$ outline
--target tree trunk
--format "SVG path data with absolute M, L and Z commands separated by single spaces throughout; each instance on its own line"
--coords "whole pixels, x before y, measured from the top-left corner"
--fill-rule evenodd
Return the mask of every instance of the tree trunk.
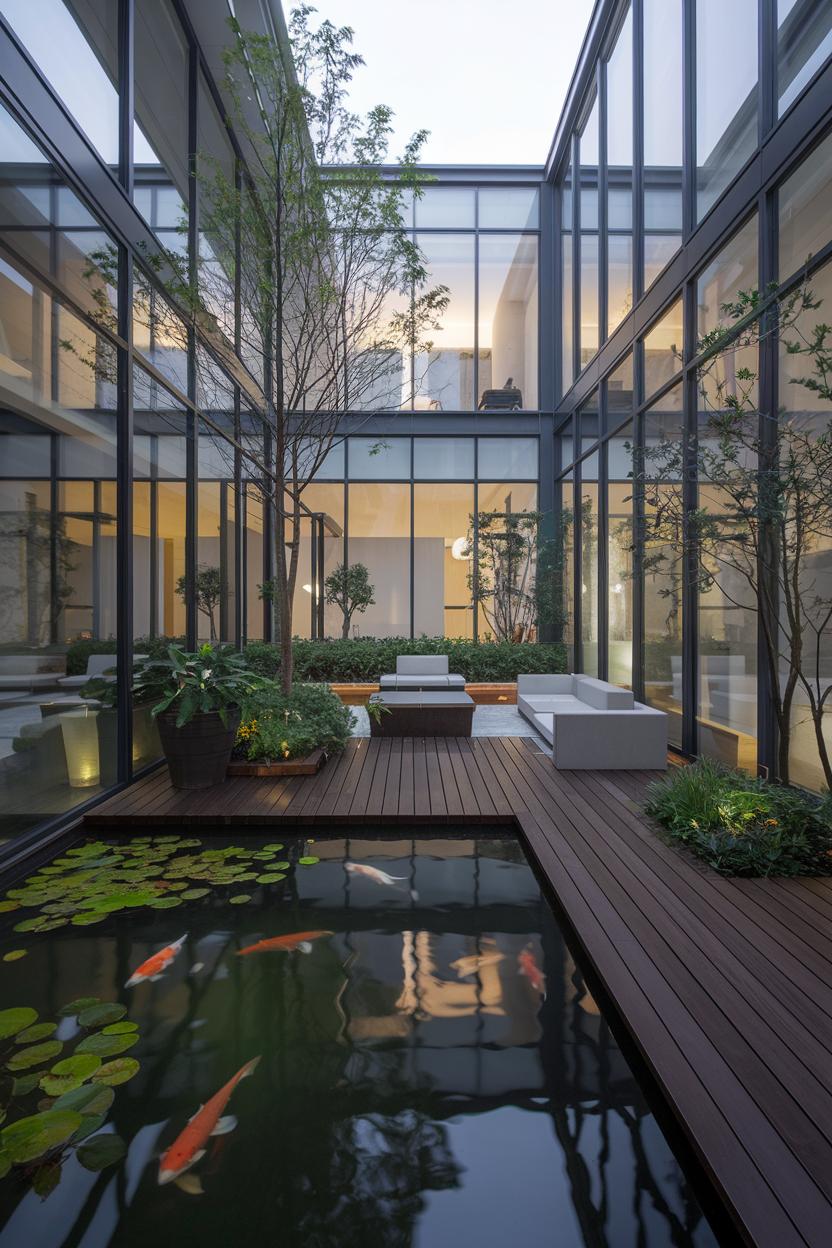
M 343 615 L 342 635 L 342 639 L 349 639 L 350 631 L 350 617 L 345 611 Z

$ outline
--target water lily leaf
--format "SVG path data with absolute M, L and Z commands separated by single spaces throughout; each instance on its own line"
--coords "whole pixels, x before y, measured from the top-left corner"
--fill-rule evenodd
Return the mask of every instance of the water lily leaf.
M 183 900 L 197 900 L 209 894 L 211 890 L 207 888 L 197 888 L 193 889 L 189 889 L 181 894 Z
M 0 1152 L 0 1178 L 5 1177 L 8 1173 L 11 1167 L 11 1160 L 6 1152 L 4 1150 Z
M 32 918 L 24 919 L 14 925 L 13 930 L 20 933 L 30 932 L 36 930 L 41 922 L 40 916 Z
M 110 1088 L 93 1083 L 87 1083 L 63 1094 L 54 1102 L 54 1108 L 65 1109 L 70 1109 L 85 1116 L 95 1116 L 106 1113 L 113 1101 L 115 1095 Z
M 258 876 L 256 881 L 260 884 L 268 884 L 276 882 L 286 878 L 285 872 L 273 872 Z
M 13 962 L 19 960 L 27 955 L 27 950 L 23 949 L 15 949 L 4 954 L 3 959 L 4 962 Z
M 179 905 L 183 902 L 180 896 L 173 897 L 159 897 L 149 904 L 156 909 L 168 909 Z
M 28 1043 L 34 1043 L 47 1038 L 53 1034 L 57 1028 L 57 1024 L 53 1022 L 45 1022 L 43 1023 L 38 1023 L 25 1029 L 16 1035 L 15 1040 L 15 1044 Z
M 37 1011 L 29 1007 L 18 1007 L 0 1011 L 0 1040 L 16 1035 L 21 1031 L 35 1023 L 38 1017 Z
M 285 846 L 281 843 L 271 843 L 261 847 L 265 850 L 274 851 L 281 851 Z
M 14 1096 L 23 1096 L 27 1095 L 37 1086 L 40 1077 L 39 1073 L 32 1073 L 16 1077 L 12 1080 L 12 1091 Z
M 128 1151 L 126 1145 L 120 1137 L 110 1134 L 99 1134 L 82 1144 L 77 1151 L 78 1160 L 87 1169 L 93 1171 L 99 1171 L 122 1160 Z
M 69 920 L 65 917 L 59 916 L 47 917 L 41 916 L 31 930 L 38 932 L 47 932 L 65 926 Z
M 100 1027 L 104 1025 L 117 1022 L 125 1016 L 127 1009 L 125 1005 L 115 1002 L 105 1002 L 85 1008 L 78 1016 L 78 1021 L 81 1026 L 88 1029 Z
M 0 902 L 0 913 L 10 912 L 20 908 L 20 902 L 13 900 L 4 900 Z
M 106 1112 L 98 1114 L 84 1114 L 81 1125 L 72 1137 L 70 1143 L 76 1145 L 88 1137 L 96 1133 L 104 1126 L 107 1116 Z M 113 1089 L 101 1088 L 99 1093 L 111 1092 L 114 1097 Z
M 95 1033 L 83 1039 L 77 1047 L 76 1053 L 92 1053 L 103 1058 L 116 1055 L 125 1051 L 138 1042 L 139 1037 L 137 1033 L 133 1033 L 121 1035 L 105 1035 L 101 1033 Z
M 134 1076 L 140 1068 L 140 1064 L 136 1059 L 128 1057 L 122 1057 L 106 1063 L 99 1069 L 93 1077 L 92 1082 L 110 1087 L 114 1087 L 126 1082 Z
M 101 1058 L 95 1054 L 77 1053 L 57 1063 L 40 1080 L 40 1088 L 51 1096 L 60 1097 L 77 1089 L 101 1067 Z M 68 1108 L 78 1108 L 74 1104 Z
M 102 1035 L 119 1035 L 138 1032 L 138 1024 L 126 1018 L 125 1020 L 105 1026 L 102 1030 Z
M 250 895 L 244 894 L 239 894 L 229 898 L 229 904 L 239 905 L 240 904 L 244 904 L 250 901 L 251 899 Z
M 49 1040 L 42 1043 L 30 1046 L 20 1050 L 12 1055 L 6 1062 L 6 1066 L 9 1071 L 25 1070 L 50 1060 L 61 1052 L 63 1048 L 63 1042 L 56 1040 Z
M 272 869 L 282 871 L 288 871 L 291 866 L 290 862 L 286 861 L 278 861 L 272 864 Z
M 315 856 L 305 856 L 298 859 L 299 865 L 309 866 L 314 865 L 320 862 L 320 858 Z
M 70 922 L 77 926 L 86 926 L 105 921 L 109 912 L 86 912 L 75 915 Z
M 84 1010 L 94 1005 L 99 1004 L 100 999 L 95 997 L 84 997 L 73 1000 L 62 1007 L 58 1012 L 58 1017 L 76 1017 Z
M 81 1124 L 81 1114 L 71 1110 L 57 1110 L 53 1109 L 21 1119 L 3 1129 L 0 1138 L 3 1150 L 15 1164 L 23 1164 L 32 1161 L 65 1143 Z
M 47 1198 L 60 1182 L 62 1171 L 61 1162 L 54 1162 L 39 1167 L 32 1176 L 31 1182 L 34 1192 L 43 1199 Z

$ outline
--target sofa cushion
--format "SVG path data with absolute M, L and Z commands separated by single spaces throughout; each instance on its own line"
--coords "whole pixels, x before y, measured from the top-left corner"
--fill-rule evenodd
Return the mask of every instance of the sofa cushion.
M 466 682 L 464 677 L 460 674 L 456 673 L 451 673 L 447 678 L 448 688 L 452 690 L 460 690 L 464 691 Z
M 448 690 L 448 675 L 434 675 L 422 673 L 409 675 L 396 675 L 395 680 L 395 690 Z
M 541 694 L 574 694 L 573 682 L 576 678 L 569 674 L 520 674 L 517 678 L 517 686 L 518 694 L 528 695 Z
M 418 674 L 441 675 L 447 675 L 449 670 L 449 661 L 447 655 L 399 655 L 396 661 L 396 675 L 414 675 Z
M 597 710 L 631 710 L 634 705 L 634 697 L 632 691 L 616 686 L 595 678 L 584 676 L 576 676 L 575 681 L 575 693 L 582 703 Z

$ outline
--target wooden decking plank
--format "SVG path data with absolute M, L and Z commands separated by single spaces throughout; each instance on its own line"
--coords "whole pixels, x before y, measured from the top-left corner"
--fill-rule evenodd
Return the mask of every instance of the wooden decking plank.
M 395 818 L 399 811 L 400 786 L 402 763 L 402 749 L 403 743 L 401 738 L 393 738 L 391 742 L 390 754 L 388 760 L 387 773 L 381 811 L 382 816 L 385 820 Z
M 349 805 L 348 814 L 360 818 L 365 817 L 376 769 L 382 753 L 381 747 L 382 742 L 379 738 L 371 739 Z
M 412 817 L 414 812 L 414 738 L 403 738 L 402 745 L 398 816 L 404 818 Z
M 459 738 L 460 754 L 465 760 L 471 782 L 476 792 L 480 793 L 484 790 L 487 794 L 495 816 L 502 816 L 513 813 L 510 804 L 506 799 L 501 787 L 488 762 L 477 748 L 474 739 Z M 482 796 L 477 799 L 482 805 Z
M 380 740 L 375 772 L 369 794 L 366 809 L 366 816 L 370 819 L 377 819 L 381 817 L 393 738 L 386 737 Z
M 449 751 L 448 738 L 435 739 L 437 758 L 444 795 L 446 810 L 449 817 L 455 816 L 460 817 L 465 814 L 465 807 L 459 791 Z
M 426 738 L 413 738 L 413 769 L 414 817 L 421 818 L 428 818 L 431 813 L 431 804 L 426 756 Z
M 437 752 L 436 740 L 428 737 L 425 741 L 425 759 L 427 774 L 427 790 L 429 799 L 430 813 L 433 818 L 443 819 L 447 817 L 448 810 L 440 765 Z
M 481 788 L 478 795 L 473 786 L 456 738 L 446 738 L 448 755 L 464 812 L 480 815 L 494 814 L 493 805 L 488 797 L 488 810 L 483 810 L 482 804 L 483 794 Z

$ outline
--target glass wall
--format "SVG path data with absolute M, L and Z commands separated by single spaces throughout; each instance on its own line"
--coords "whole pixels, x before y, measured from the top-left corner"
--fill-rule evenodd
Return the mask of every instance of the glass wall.
M 509 235 L 481 236 L 479 243 L 478 407 L 486 410 L 499 407 L 533 408 L 537 406 L 538 344 L 538 249 L 536 236 Z
M 607 501 L 608 637 L 607 678 L 613 683 L 631 688 L 633 679 L 633 637 L 634 579 L 633 556 L 635 538 L 634 525 L 634 429 L 631 421 L 620 428 L 618 432 L 607 444 L 607 466 L 608 472 Z
M 700 220 L 716 201 L 753 152 L 757 144 L 758 20 L 758 0 L 734 0 L 727 6 L 720 0 L 696 0 L 696 101 L 697 215 Z
M 826 0 L 777 0 L 777 87 L 778 111 L 781 116 L 810 81 L 832 51 L 832 9 Z
M 473 484 L 415 484 L 413 501 L 414 569 L 414 635 L 459 637 L 471 639 L 474 635 L 472 589 L 473 519 L 475 505 Z
M 633 305 L 633 22 L 631 9 L 627 8 L 625 19 L 606 67 L 607 95 L 606 124 L 607 207 L 607 333 L 611 334 Z
M 684 120 L 683 69 L 683 0 L 643 0 L 643 151 L 644 288 L 649 287 L 678 249 L 682 235 L 682 188 Z
M 580 167 L 579 189 L 580 247 L 580 359 L 582 368 L 597 351 L 599 343 L 599 188 L 598 184 L 599 166 L 599 105 L 596 97 L 579 139 Z

